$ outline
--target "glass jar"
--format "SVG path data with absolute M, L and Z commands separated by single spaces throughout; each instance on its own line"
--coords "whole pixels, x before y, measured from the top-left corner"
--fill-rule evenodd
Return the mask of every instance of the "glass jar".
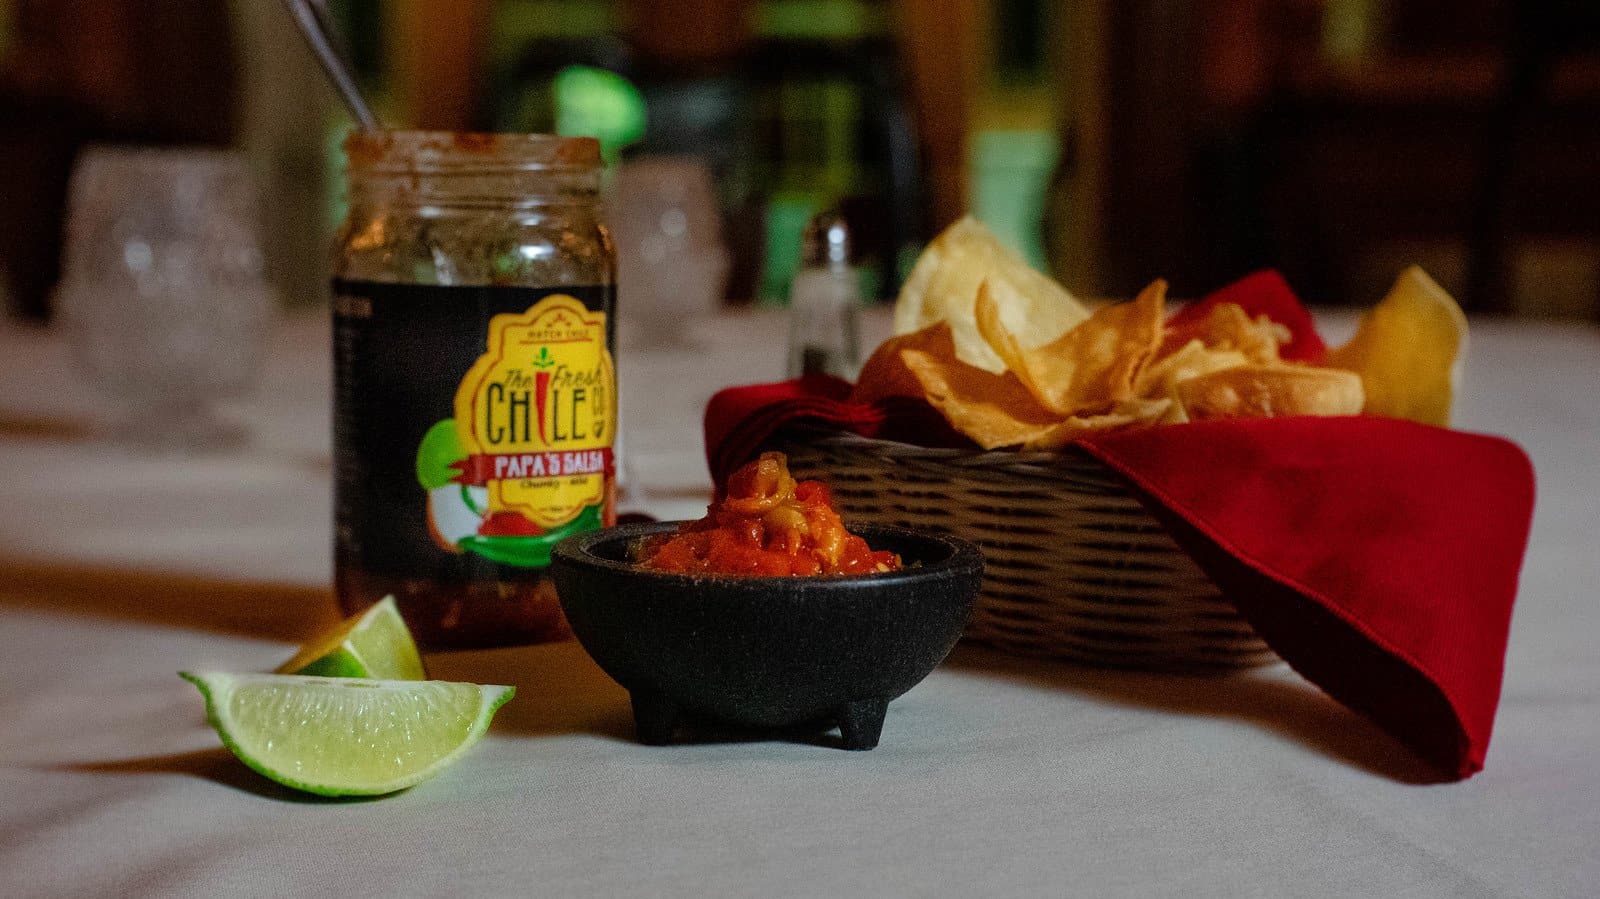
M 600 150 L 593 138 L 379 131 L 353 134 L 346 142 L 350 209 L 339 236 L 334 280 L 336 592 L 345 612 L 354 613 L 392 593 L 419 643 L 429 649 L 508 645 L 561 639 L 569 635 L 546 569 L 552 545 L 570 534 L 615 523 L 614 249 L 599 212 Z

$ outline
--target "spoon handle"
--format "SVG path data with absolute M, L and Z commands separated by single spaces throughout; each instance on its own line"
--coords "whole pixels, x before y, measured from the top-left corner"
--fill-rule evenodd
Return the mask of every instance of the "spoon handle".
M 327 17 L 326 10 L 318 0 L 283 0 L 284 4 L 362 130 L 369 131 L 381 130 L 381 125 L 360 92 L 349 64 L 334 43 L 334 34 Z

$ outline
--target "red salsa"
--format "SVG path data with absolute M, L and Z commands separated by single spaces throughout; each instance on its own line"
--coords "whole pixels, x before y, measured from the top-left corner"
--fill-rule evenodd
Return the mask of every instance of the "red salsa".
M 848 533 L 832 503 L 828 488 L 819 481 L 796 481 L 789 472 L 785 455 L 771 451 L 736 471 L 729 479 L 723 499 L 710 505 L 706 517 L 684 526 L 678 533 L 650 538 L 639 547 L 635 558 L 646 567 L 667 572 L 779 576 L 862 574 L 897 570 L 903 566 L 897 553 L 872 550 L 861 537 Z

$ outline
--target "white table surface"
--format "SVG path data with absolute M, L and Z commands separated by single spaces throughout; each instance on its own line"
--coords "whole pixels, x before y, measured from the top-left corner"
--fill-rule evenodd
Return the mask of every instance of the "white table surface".
M 94 439 L 105 406 L 76 375 L 63 345 L 45 332 L 0 328 L 0 896 L 721 895 L 1600 896 L 1600 335 L 1581 327 L 1476 322 L 1459 426 L 1514 437 L 1532 454 L 1539 474 L 1538 508 L 1511 639 L 1504 693 L 1486 771 L 1464 784 L 1437 784 L 1386 736 L 1279 666 L 1226 679 L 1102 672 L 966 647 L 890 710 L 882 746 L 866 754 L 782 741 L 648 748 L 632 743 L 626 698 L 574 644 L 431 656 L 437 677 L 516 684 L 519 692 L 473 755 L 432 782 L 376 802 L 309 801 L 262 781 L 221 750 L 179 668 L 268 669 L 329 618 L 328 349 L 323 321 L 304 317 L 279 328 L 258 392 L 229 406 L 253 431 L 247 448 L 186 461 L 132 454 Z M 780 375 L 782 320 L 762 312 L 707 321 L 695 348 L 626 354 L 622 368 L 625 435 L 647 509 L 664 517 L 698 514 L 707 488 L 699 430 L 703 402 L 716 387 Z

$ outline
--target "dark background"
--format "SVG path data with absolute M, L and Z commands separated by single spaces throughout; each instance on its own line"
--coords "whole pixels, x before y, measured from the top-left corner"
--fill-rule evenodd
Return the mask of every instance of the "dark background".
M 861 261 L 886 297 L 921 243 L 968 208 L 1080 294 L 1122 297 L 1158 275 L 1189 296 L 1262 266 L 1278 266 L 1312 303 L 1370 305 L 1402 265 L 1420 261 L 1472 311 L 1600 319 L 1600 5 L 1586 0 L 891 0 L 337 0 L 332 4 L 366 84 L 390 123 L 451 129 L 546 130 L 556 126 L 550 83 L 559 70 L 574 64 L 621 73 L 644 97 L 649 124 L 621 154 L 694 153 L 715 170 L 734 265 L 730 302 L 777 294 L 798 247 L 781 214 L 839 202 L 855 228 Z M 277 3 L 212 0 L 0 0 L 0 283 L 13 316 L 48 317 L 67 179 L 78 150 L 92 142 L 241 145 L 260 168 L 271 266 L 289 303 L 324 299 L 325 242 L 339 213 L 337 138 L 348 127 Z

